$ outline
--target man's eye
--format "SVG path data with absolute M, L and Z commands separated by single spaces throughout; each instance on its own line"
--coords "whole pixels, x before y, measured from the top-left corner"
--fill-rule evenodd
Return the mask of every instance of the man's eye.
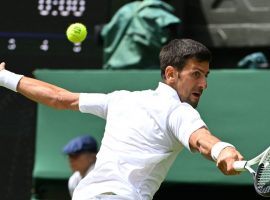
M 201 72 L 196 71 L 198 72 L 194 72 L 193 75 L 195 78 L 199 78 L 201 74 L 199 73 Z

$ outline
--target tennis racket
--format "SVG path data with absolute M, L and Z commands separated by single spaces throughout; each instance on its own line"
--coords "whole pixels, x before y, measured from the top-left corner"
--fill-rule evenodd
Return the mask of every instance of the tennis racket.
M 248 160 L 239 161 L 235 161 L 233 165 L 234 169 L 238 171 L 245 171 L 245 170 L 249 171 L 253 178 L 254 184 L 255 189 L 258 194 L 264 197 L 270 197 L 270 146 L 260 154 L 252 159 Z M 256 164 L 258 164 L 257 169 L 255 170 L 250 167 Z

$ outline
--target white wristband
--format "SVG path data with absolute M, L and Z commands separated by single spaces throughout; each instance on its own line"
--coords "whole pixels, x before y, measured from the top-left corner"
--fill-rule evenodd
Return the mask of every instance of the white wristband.
M 236 148 L 231 144 L 226 142 L 218 142 L 212 147 L 211 152 L 211 156 L 214 161 L 217 161 L 217 159 L 220 153 L 224 148 L 228 147 L 232 147 Z
M 6 71 L 5 69 L 0 71 L 0 86 L 2 86 L 14 91 L 17 92 L 17 86 L 20 80 L 23 76 L 23 75 L 16 74 L 7 70 Z

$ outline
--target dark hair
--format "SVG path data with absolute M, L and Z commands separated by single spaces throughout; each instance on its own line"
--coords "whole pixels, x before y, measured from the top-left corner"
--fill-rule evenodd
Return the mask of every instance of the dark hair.
M 159 56 L 161 73 L 161 77 L 164 79 L 165 70 L 167 66 L 172 66 L 178 69 L 182 69 L 186 63 L 187 60 L 191 58 L 195 58 L 196 60 L 200 62 L 205 61 L 211 61 L 212 57 L 211 53 L 209 49 L 199 42 L 195 41 L 191 39 L 174 39 L 167 44 L 163 46 L 160 52 Z

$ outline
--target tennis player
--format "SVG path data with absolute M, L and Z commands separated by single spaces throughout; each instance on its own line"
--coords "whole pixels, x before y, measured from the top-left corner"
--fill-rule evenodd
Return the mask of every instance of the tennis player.
M 191 39 L 174 39 L 161 49 L 160 56 L 161 80 L 155 90 L 133 91 L 134 92 L 121 90 L 106 94 L 100 93 L 75 93 L 48 83 L 11 72 L 5 69 L 5 62 L 0 63 L 0 85 L 17 92 L 36 102 L 41 103 L 56 109 L 67 109 L 74 110 L 95 115 L 106 120 L 106 126 L 100 149 L 97 155 L 95 167 L 85 178 L 80 181 L 73 194 L 73 200 L 107 199 L 128 200 L 151 200 L 165 178 L 167 173 L 178 154 L 185 148 L 192 152 L 199 152 L 208 159 L 214 161 L 224 175 L 236 175 L 240 173 L 233 169 L 233 162 L 244 158 L 232 144 L 222 141 L 210 132 L 196 109 L 203 92 L 207 87 L 207 79 L 211 57 L 211 52 L 202 44 Z

